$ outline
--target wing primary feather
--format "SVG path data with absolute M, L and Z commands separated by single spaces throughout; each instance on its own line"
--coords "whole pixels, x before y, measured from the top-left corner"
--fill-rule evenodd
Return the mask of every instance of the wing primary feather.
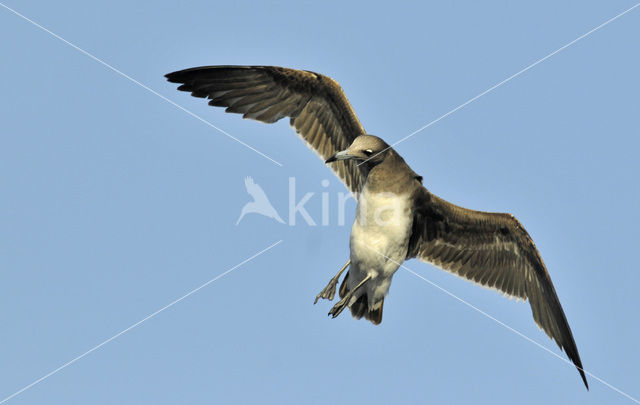
M 578 370 L 587 388 L 588 386 L 575 341 L 546 268 L 536 248 L 526 230 L 512 215 L 475 211 L 456 206 L 428 192 L 423 186 L 415 191 L 416 207 L 414 217 L 413 234 L 410 239 L 408 258 L 415 257 L 438 266 L 459 276 L 489 288 L 494 287 L 504 294 L 529 301 L 535 323 L 565 351 Z

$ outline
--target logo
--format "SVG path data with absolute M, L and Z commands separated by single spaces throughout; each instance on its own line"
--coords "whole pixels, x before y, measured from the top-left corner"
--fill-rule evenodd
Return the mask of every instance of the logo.
M 251 213 L 259 214 L 273 219 L 283 224 L 285 223 L 268 199 L 263 189 L 259 185 L 255 183 L 251 177 L 245 177 L 245 186 L 248 194 L 253 197 L 253 201 L 246 203 L 242 209 L 239 217 L 236 223 L 238 225 L 245 215 Z
M 354 196 L 348 191 L 338 192 L 332 195 L 327 189 L 330 183 L 328 179 L 322 180 L 320 184 L 323 190 L 319 192 L 307 192 L 301 195 L 296 189 L 296 177 L 288 177 L 288 209 L 286 221 L 282 219 L 262 188 L 256 183 L 252 177 L 246 177 L 244 181 L 246 191 L 254 199 L 243 206 L 236 224 L 238 226 L 247 214 L 259 214 L 283 224 L 296 227 L 297 219 L 301 218 L 309 226 L 329 226 L 330 222 L 339 226 L 345 226 L 347 214 L 346 206 L 349 201 L 356 202 L 360 199 L 358 195 Z M 402 198 L 392 193 L 381 192 L 370 195 L 368 199 L 360 201 L 356 217 L 360 224 L 374 223 L 380 226 L 388 226 L 398 222 L 406 212 L 406 198 Z M 315 201 L 310 204 L 315 208 L 307 210 L 307 203 L 313 200 L 318 193 L 320 198 L 320 207 Z

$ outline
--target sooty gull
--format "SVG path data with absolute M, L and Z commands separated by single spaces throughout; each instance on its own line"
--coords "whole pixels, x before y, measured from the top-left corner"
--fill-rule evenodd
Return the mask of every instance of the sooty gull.
M 457 206 L 430 193 L 422 184 L 422 178 L 409 167 L 398 153 L 380 138 L 367 134 L 338 83 L 329 77 L 312 72 L 269 66 L 207 66 L 178 71 L 165 75 L 170 82 L 180 83 L 179 90 L 190 92 L 195 97 L 208 98 L 211 106 L 226 107 L 226 111 L 271 124 L 287 116 L 297 133 L 331 168 L 358 200 L 356 215 L 350 238 L 350 259 L 316 298 L 333 299 L 340 274 L 349 268 L 339 290 L 340 300 L 329 312 L 334 318 L 347 306 L 355 318 L 365 318 L 375 324 L 381 323 L 383 304 L 393 275 L 405 260 L 417 258 L 483 286 L 496 289 L 507 296 L 529 301 L 535 323 L 563 349 L 577 368 L 584 382 L 588 386 L 578 351 L 567 320 L 546 267 L 530 236 L 516 218 L 510 214 L 475 211 Z

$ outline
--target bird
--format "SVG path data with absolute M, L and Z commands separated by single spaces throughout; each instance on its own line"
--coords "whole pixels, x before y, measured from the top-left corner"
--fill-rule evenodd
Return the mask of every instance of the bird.
M 250 177 L 245 177 L 245 186 L 248 193 L 253 197 L 254 201 L 249 202 L 242 207 L 241 214 L 236 223 L 237 226 L 247 213 L 255 213 L 272 218 L 282 224 L 286 223 L 279 215 L 273 206 L 270 202 L 262 188 L 252 180 L 254 179 Z
M 575 340 L 547 269 L 532 239 L 520 222 L 511 214 L 476 211 L 455 205 L 431 193 L 423 184 L 423 180 L 390 145 L 380 138 L 366 132 L 340 85 L 332 78 L 315 72 L 274 66 L 198 66 L 164 75 L 169 82 L 180 84 L 178 90 L 190 92 L 192 96 L 207 99 L 210 106 L 224 107 L 226 112 L 241 114 L 245 118 L 271 124 L 286 117 L 297 134 L 332 170 L 357 198 L 356 217 L 350 233 L 350 258 L 315 299 L 333 300 L 341 273 L 347 271 L 338 291 L 340 298 L 328 314 L 335 318 L 347 307 L 356 319 L 364 318 L 376 325 L 382 322 L 383 305 L 394 274 L 406 260 L 416 258 L 482 286 L 497 290 L 507 296 L 529 301 L 534 321 L 566 354 L 576 367 L 587 389 L 589 388 Z

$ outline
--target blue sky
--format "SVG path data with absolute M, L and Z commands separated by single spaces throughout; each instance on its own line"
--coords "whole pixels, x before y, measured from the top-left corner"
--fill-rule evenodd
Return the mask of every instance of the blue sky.
M 348 257 L 349 226 L 337 225 L 336 197 L 345 187 L 295 136 L 285 120 L 271 127 L 212 109 L 163 80 L 164 73 L 193 66 L 217 64 L 271 64 L 311 70 L 330 75 L 341 83 L 367 131 L 393 143 L 634 5 L 628 1 L 507 2 L 351 3 L 279 2 L 266 5 L 247 2 L 116 2 L 2 2 L 279 162 L 281 168 L 0 6 L 1 89 L 0 174 L 0 401 L 274 243 L 278 245 L 9 400 L 14 404 L 337 403 L 581 403 L 633 403 L 590 376 L 591 392 L 585 391 L 576 369 L 406 271 L 398 270 L 386 301 L 383 324 L 377 327 L 344 314 L 333 320 L 326 316 L 331 303 L 312 304 L 315 296 Z M 468 208 L 514 213 L 532 235 L 548 267 L 575 336 L 585 369 L 635 398 L 640 398 L 637 253 L 640 197 L 638 148 L 640 6 L 402 143 L 396 147 L 433 193 Z M 528 304 L 516 303 L 414 259 L 405 266 L 564 357 L 560 350 L 534 325 Z M 306 210 L 319 220 L 322 210 L 321 192 L 329 193 L 330 225 L 308 226 L 299 215 L 294 227 L 254 214 L 235 225 L 243 205 L 250 200 L 243 183 L 249 175 L 263 188 L 282 217 L 286 220 L 290 177 L 296 178 L 296 198 L 313 191 Z M 346 207 L 347 224 L 352 221 L 355 205 L 351 200 Z

